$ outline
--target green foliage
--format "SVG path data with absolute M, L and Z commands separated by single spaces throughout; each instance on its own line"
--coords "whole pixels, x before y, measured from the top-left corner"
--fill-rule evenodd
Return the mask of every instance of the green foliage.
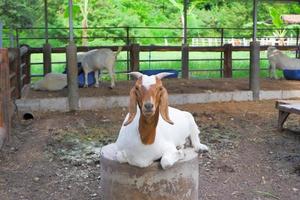
M 112 37 L 108 39 L 104 38 L 90 38 L 87 44 L 94 45 L 123 44 L 127 42 L 127 37 L 126 27 L 182 27 L 183 0 L 107 0 L 103 1 L 93 0 L 88 0 L 88 13 L 82 12 L 81 8 L 87 0 L 73 0 L 73 17 L 74 27 L 82 27 L 82 22 L 84 18 L 84 14 L 87 14 L 88 36 L 93 37 Z M 188 14 L 188 27 L 197 28 L 207 28 L 205 29 L 191 29 L 187 32 L 189 37 L 221 37 L 221 28 L 242 28 L 252 26 L 252 1 L 230 0 L 190 0 Z M 6 28 L 27 27 L 44 27 L 44 0 L 2 0 L 0 3 L 0 19 L 4 24 Z M 300 6 L 296 3 L 278 3 L 266 1 L 259 1 L 258 24 L 258 28 L 295 28 L 300 26 L 283 25 L 280 15 L 285 14 L 300 14 Z M 50 28 L 64 27 L 67 29 L 49 29 L 49 37 L 58 37 L 61 39 L 50 39 L 51 46 L 65 46 L 67 42 L 68 32 L 68 2 L 59 0 L 48 0 L 48 16 Z M 163 44 L 166 37 L 178 37 L 173 39 L 168 39 L 168 44 L 180 44 L 182 33 L 181 29 L 133 29 L 129 28 L 129 34 L 131 42 L 138 42 L 142 44 Z M 246 30 L 230 29 L 226 29 L 224 37 L 247 37 L 251 36 L 251 29 Z M 44 30 L 20 30 L 20 37 L 44 37 Z M 43 38 L 38 40 L 23 40 L 19 43 L 26 43 L 32 46 L 41 46 L 44 42 Z M 75 37 L 80 38 L 83 34 L 82 30 L 75 29 Z M 271 36 L 274 32 L 272 30 L 259 33 L 263 36 Z M 91 29 L 91 27 L 120 27 L 118 28 L 111 28 Z M 81 39 L 75 39 L 78 45 L 82 44 Z M 295 35 L 295 32 L 286 34 L 291 34 Z M 140 37 L 148 37 L 143 39 Z
M 282 20 L 281 17 L 280 13 L 274 8 L 271 7 L 269 10 L 270 16 L 272 17 L 272 21 L 273 25 L 277 28 L 282 28 L 283 26 L 284 25 Z
M 13 0 L 1 0 L 0 3 L 0 21 L 5 24 L 3 25 L 10 28 L 25 27 L 30 27 L 35 26 L 35 22 L 40 19 L 39 18 L 40 14 L 38 10 L 42 9 L 43 10 L 41 7 L 41 0 L 17 0 L 19 1 Z

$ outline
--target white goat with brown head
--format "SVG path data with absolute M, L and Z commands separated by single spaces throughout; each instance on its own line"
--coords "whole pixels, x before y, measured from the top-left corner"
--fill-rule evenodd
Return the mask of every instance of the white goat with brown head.
M 118 139 L 115 144 L 117 148 L 116 158 L 119 162 L 123 163 L 127 162 L 132 165 L 140 167 L 146 167 L 152 164 L 152 162 L 161 158 L 160 162 L 163 169 L 169 166 L 172 166 L 175 162 L 184 157 L 184 154 L 182 150 L 187 138 L 190 138 L 193 148 L 197 151 L 207 151 L 208 147 L 200 142 L 198 134 L 200 133 L 192 115 L 188 112 L 182 111 L 168 106 L 168 95 L 167 90 L 163 87 L 161 79 L 171 73 L 161 73 L 157 75 L 148 76 L 137 72 L 133 72 L 130 74 L 134 76 L 138 79 L 135 85 L 130 92 L 130 99 L 129 112 L 120 130 Z

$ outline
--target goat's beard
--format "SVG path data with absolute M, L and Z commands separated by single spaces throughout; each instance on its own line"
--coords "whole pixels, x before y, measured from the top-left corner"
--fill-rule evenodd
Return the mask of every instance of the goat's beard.
M 143 111 L 143 113 L 142 113 L 145 118 L 147 119 L 153 117 L 155 113 L 155 111 L 149 111 L 151 112 L 147 111 Z
M 150 118 L 154 116 L 156 112 L 156 108 L 154 108 L 150 111 L 148 111 L 144 109 L 142 109 L 142 114 L 146 119 Z

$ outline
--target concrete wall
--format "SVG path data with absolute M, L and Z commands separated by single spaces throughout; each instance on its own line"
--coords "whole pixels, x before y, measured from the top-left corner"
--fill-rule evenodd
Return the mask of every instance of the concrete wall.
M 200 103 L 220 102 L 237 101 L 252 101 L 252 91 L 233 91 L 231 92 L 213 92 L 193 94 L 173 94 L 169 95 L 169 105 L 175 105 L 191 104 Z M 65 98 L 54 98 L 32 99 L 20 99 L 16 102 L 20 111 L 24 112 L 28 111 L 33 112 L 39 111 L 43 112 L 52 111 L 61 111 L 63 112 L 68 111 L 68 101 L 66 97 Z M 109 97 L 81 97 L 79 100 L 79 110 L 90 110 L 107 108 L 122 107 L 127 107 L 129 102 L 129 96 L 113 96 Z M 261 90 L 260 93 L 260 100 L 280 99 L 299 98 L 300 96 L 300 90 L 283 90 L 265 91 Z

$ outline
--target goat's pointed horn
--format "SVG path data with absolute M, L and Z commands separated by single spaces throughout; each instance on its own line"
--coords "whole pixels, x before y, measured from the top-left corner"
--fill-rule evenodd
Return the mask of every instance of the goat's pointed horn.
M 143 74 L 139 72 L 129 72 L 131 73 L 127 73 L 138 79 L 142 76 L 143 76 Z
M 163 72 L 156 75 L 156 77 L 160 79 L 162 79 L 167 76 L 172 75 L 175 73 Z

